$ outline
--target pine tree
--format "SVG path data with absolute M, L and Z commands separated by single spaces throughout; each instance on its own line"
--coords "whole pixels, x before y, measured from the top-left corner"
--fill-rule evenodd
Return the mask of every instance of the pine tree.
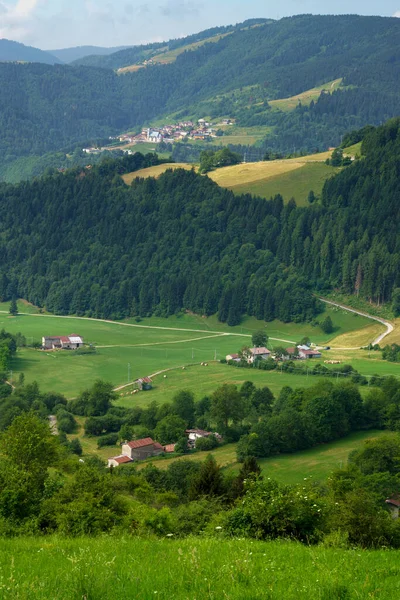
M 16 316 L 18 313 L 18 309 L 16 299 L 17 298 L 13 297 L 10 304 L 9 312 L 12 316 Z

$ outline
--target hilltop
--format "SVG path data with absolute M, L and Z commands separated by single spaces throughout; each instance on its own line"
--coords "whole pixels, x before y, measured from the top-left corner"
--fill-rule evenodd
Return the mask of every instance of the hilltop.
M 363 157 L 326 181 L 319 202 L 303 208 L 290 201 L 285 205 L 280 194 L 269 200 L 248 195 L 238 196 L 191 170 L 168 171 L 158 178 L 138 178 L 128 187 L 119 176 L 159 164 L 156 155 L 135 154 L 120 161 L 107 161 L 91 169 L 79 169 L 56 173 L 27 184 L 0 186 L 0 215 L 2 224 L 0 293 L 4 300 L 15 294 L 56 313 L 118 318 L 149 315 L 168 316 L 184 308 L 205 316 L 217 313 L 220 321 L 236 326 L 244 313 L 268 321 L 278 318 L 283 322 L 312 320 L 322 309 L 312 292 L 337 288 L 348 294 L 354 293 L 377 303 L 390 302 L 398 281 L 398 232 L 399 208 L 396 203 L 399 178 L 393 177 L 399 153 L 400 121 L 395 118 L 384 126 L 371 130 L 362 143 Z M 72 247 L 64 242 L 71 237 L 79 236 L 80 244 Z
M 0 62 L 31 62 L 42 63 L 52 65 L 57 64 L 61 64 L 63 61 L 51 53 L 17 42 L 5 39 L 0 39 Z

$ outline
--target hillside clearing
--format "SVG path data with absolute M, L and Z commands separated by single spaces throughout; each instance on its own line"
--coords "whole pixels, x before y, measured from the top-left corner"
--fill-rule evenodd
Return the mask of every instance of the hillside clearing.
M 281 193 L 287 201 L 294 196 L 300 206 L 306 204 L 309 191 L 313 190 L 317 195 L 321 193 L 324 182 L 340 170 L 324 165 L 325 160 L 330 157 L 331 152 L 325 152 L 297 158 L 251 163 L 242 163 L 238 165 L 224 167 L 206 174 L 221 187 L 225 187 L 237 193 L 250 193 L 267 198 Z M 188 170 L 195 168 L 191 163 L 166 163 L 124 175 L 123 179 L 129 186 L 136 177 L 158 177 L 169 169 L 177 169 L 182 168 Z
M 343 79 L 339 78 L 316 87 L 305 91 L 301 93 L 285 99 L 270 100 L 269 105 L 273 108 L 278 109 L 284 112 L 289 112 L 295 109 L 299 103 L 306 106 L 310 105 L 311 101 L 317 101 L 322 92 L 325 91 L 331 93 L 341 86 Z
M 127 185 L 130 185 L 134 179 L 139 178 L 159 177 L 169 169 L 175 170 L 180 169 L 191 170 L 193 167 L 193 165 L 186 163 L 167 163 L 158 165 L 144 169 L 139 170 L 122 176 L 122 178 Z
M 308 196 L 311 189 L 317 197 L 321 195 L 326 180 L 338 173 L 341 169 L 328 166 L 323 163 L 304 163 L 297 165 L 301 168 L 298 168 L 263 178 L 259 180 L 236 184 L 228 187 L 236 194 L 243 194 L 247 193 L 268 199 L 278 194 L 282 195 L 285 202 L 294 198 L 298 206 L 308 206 Z

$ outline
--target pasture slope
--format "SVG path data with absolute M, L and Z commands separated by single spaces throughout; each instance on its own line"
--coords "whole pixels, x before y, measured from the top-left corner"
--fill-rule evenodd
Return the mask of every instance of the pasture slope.
M 250 344 L 252 332 L 265 327 L 270 337 L 270 345 L 291 345 L 307 335 L 315 344 L 326 345 L 335 335 L 368 327 L 370 321 L 364 317 L 356 316 L 335 307 L 330 307 L 320 317 L 330 314 L 335 327 L 334 334 L 326 335 L 320 329 L 309 324 L 286 324 L 275 321 L 267 324 L 252 318 L 244 319 L 241 325 L 231 328 L 218 322 L 215 317 L 205 318 L 188 314 L 167 319 L 153 318 L 121 323 L 95 319 L 27 313 L 20 303 L 21 314 L 12 318 L 4 311 L 0 316 L 0 326 L 13 333 L 21 332 L 26 336 L 28 344 L 40 340 L 45 335 L 66 335 L 73 332 L 80 334 L 86 342 L 95 345 L 97 353 L 82 355 L 70 352 L 47 352 L 26 348 L 20 350 L 12 366 L 14 378 L 23 371 L 28 382 L 36 379 L 44 391 L 58 391 L 72 398 L 99 378 L 109 380 L 116 386 L 127 384 L 139 377 L 156 373 L 168 369 L 175 369 L 187 365 L 218 360 L 233 352 L 238 352 L 242 346 Z M 215 384 L 223 378 L 237 378 L 235 370 L 216 363 L 206 374 L 200 367 L 194 367 L 192 384 L 208 393 L 212 384 L 211 370 L 215 369 Z M 264 385 L 270 380 L 275 392 L 281 387 L 274 373 L 262 372 Z M 187 374 L 180 369 L 181 381 L 176 383 L 181 389 L 190 383 Z M 241 370 L 241 377 L 249 377 L 248 371 Z M 164 391 L 169 396 L 173 386 Z M 142 394 L 140 398 L 153 396 Z M 160 375 L 156 380 L 165 379 Z
M 325 152 L 297 158 L 247 163 L 225 167 L 210 172 L 206 175 L 220 186 L 231 190 L 238 195 L 248 193 L 269 199 L 280 192 L 286 201 L 294 197 L 298 205 L 306 205 L 310 189 L 318 196 L 321 192 L 325 181 L 341 170 L 325 165 L 325 160 L 331 156 L 331 152 Z M 169 169 L 183 168 L 189 170 L 197 167 L 188 163 L 166 163 L 124 175 L 123 179 L 128 186 L 136 178 L 158 177 Z

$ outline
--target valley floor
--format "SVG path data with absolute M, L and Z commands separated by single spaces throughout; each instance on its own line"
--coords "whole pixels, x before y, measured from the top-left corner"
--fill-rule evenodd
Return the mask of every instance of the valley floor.
M 213 538 L 191 538 L 174 541 L 173 536 L 162 540 L 121 537 L 106 537 L 95 539 L 23 538 L 0 541 L 0 597 L 4 600 L 104 600 L 138 599 L 177 600 L 358 600 L 369 599 L 392 600 L 400 595 L 400 552 L 384 550 L 374 551 L 319 547 L 307 547 L 296 543 L 280 541 L 266 542 L 225 539 L 223 531 L 213 528 Z

